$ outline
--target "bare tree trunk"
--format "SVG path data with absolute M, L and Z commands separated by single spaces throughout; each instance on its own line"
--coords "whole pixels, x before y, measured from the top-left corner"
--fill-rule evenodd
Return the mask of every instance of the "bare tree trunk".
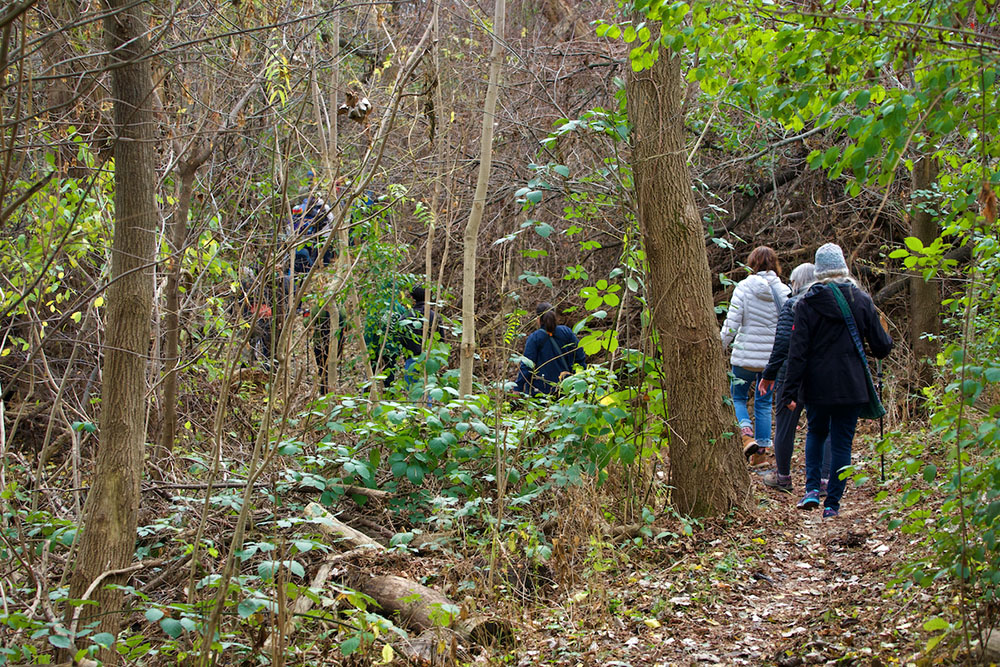
M 107 571 L 121 569 L 133 561 L 143 459 L 146 372 L 150 342 L 150 322 L 153 294 L 152 268 L 157 211 L 154 195 L 155 184 L 154 119 L 150 104 L 152 88 L 144 7 L 121 0 L 106 0 L 110 13 L 103 22 L 110 57 L 115 129 L 115 225 L 112 256 L 111 284 L 108 290 L 107 343 L 103 376 L 99 443 L 95 469 L 85 507 L 76 568 L 70 582 L 70 598 L 81 598 L 91 583 Z M 122 591 L 106 588 L 107 584 L 123 583 L 123 574 L 106 577 L 90 597 L 98 604 L 81 608 L 79 628 L 98 620 L 100 630 L 117 636 L 122 620 Z
M 933 280 L 924 280 L 923 276 L 918 273 L 910 278 L 910 303 L 911 347 L 918 362 L 918 380 L 920 388 L 933 383 L 933 364 L 926 359 L 934 360 L 939 348 L 935 337 L 940 331 L 940 298 L 938 284 Z M 917 194 L 911 216 L 911 235 L 917 238 L 927 247 L 938 237 L 938 226 L 936 217 L 923 208 L 937 205 L 932 197 Z M 928 192 L 937 180 L 938 168 L 937 162 L 932 156 L 923 156 L 914 165 L 912 184 L 915 193 Z
M 479 229 L 482 220 L 492 159 L 492 148 L 494 120 L 498 94 L 500 68 L 502 64 L 502 43 L 505 19 L 505 0 L 496 0 L 493 27 L 493 41 L 490 58 L 489 79 L 484 107 L 479 170 L 472 208 L 464 236 L 463 287 L 462 296 L 462 336 L 459 393 L 467 397 L 472 391 L 475 344 L 475 293 L 476 259 Z
M 177 368 L 179 361 L 180 305 L 180 281 L 194 179 L 197 166 L 182 161 L 177 171 L 180 181 L 178 188 L 178 201 L 169 226 L 167 238 L 171 258 L 167 264 L 166 300 L 164 318 L 164 359 L 163 404 L 159 445 L 152 458 L 153 470 L 159 470 L 159 463 L 167 458 L 173 450 L 176 433 L 177 409 Z
M 649 269 L 650 305 L 662 348 L 670 430 L 669 447 L 674 506 L 682 513 L 698 516 L 722 514 L 746 501 L 750 482 L 735 435 L 734 409 L 723 402 L 728 393 L 723 351 L 713 308 L 710 271 L 704 241 L 703 227 L 694 201 L 684 145 L 680 60 L 671 52 L 663 49 L 653 67 L 638 73 L 630 72 L 627 87 L 627 112 L 634 125 L 633 164 L 640 222 L 643 230 Z

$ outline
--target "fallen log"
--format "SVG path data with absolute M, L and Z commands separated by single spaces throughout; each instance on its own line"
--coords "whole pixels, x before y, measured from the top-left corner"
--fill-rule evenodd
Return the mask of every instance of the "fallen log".
M 1000 628 L 993 628 L 984 632 L 981 638 L 982 656 L 987 662 L 994 662 L 1000 659 Z
M 358 577 L 352 582 L 355 589 L 374 599 L 382 610 L 410 630 L 420 632 L 443 628 L 453 631 L 459 640 L 483 646 L 494 645 L 509 645 L 513 639 L 513 628 L 506 620 L 477 615 L 469 615 L 465 609 L 440 592 L 405 578 L 391 575 L 369 577 Z
M 366 546 L 342 553 L 327 556 L 310 583 L 310 590 L 321 590 L 326 586 L 335 566 L 364 554 L 368 554 L 372 551 L 370 547 Z M 308 614 L 314 603 L 313 597 L 306 595 L 300 595 L 293 603 L 290 616 L 284 625 L 284 638 L 290 638 L 295 632 L 295 618 Z M 273 631 L 265 641 L 264 652 L 269 653 L 276 640 L 276 636 Z
M 348 546 L 353 549 L 368 548 L 377 551 L 384 551 L 385 547 L 369 536 L 341 522 L 317 503 L 309 503 L 304 510 L 304 514 L 307 519 L 315 519 L 320 531 L 325 535 L 335 538 L 339 544 Z

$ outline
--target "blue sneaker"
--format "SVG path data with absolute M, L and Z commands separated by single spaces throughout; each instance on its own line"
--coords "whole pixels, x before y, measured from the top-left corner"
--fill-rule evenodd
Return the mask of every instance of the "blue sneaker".
M 823 511 L 823 515 L 822 515 L 824 519 L 837 517 L 839 515 L 839 511 L 837 509 L 826 507 Z
M 812 510 L 818 508 L 820 503 L 819 492 L 814 490 L 815 491 L 808 491 L 796 505 L 798 509 L 805 510 Z

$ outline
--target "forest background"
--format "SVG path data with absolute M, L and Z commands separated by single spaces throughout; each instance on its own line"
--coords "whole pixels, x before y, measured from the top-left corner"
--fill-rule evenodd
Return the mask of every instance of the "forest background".
M 1000 49 L 996 2 L 682 3 L 538 2 L 176 3 L 19 0 L 0 10 L 0 309 L 1 660 L 8 663 L 205 664 L 447 662 L 645 664 L 708 660 L 728 645 L 725 662 L 793 664 L 815 660 L 967 662 L 982 660 L 996 616 L 1000 406 L 997 331 L 997 65 Z M 853 479 L 866 516 L 836 526 L 804 524 L 805 538 L 775 535 L 794 521 L 745 468 L 736 443 L 717 319 L 752 247 L 772 245 L 788 270 L 831 239 L 844 246 L 852 270 L 887 316 L 898 348 L 878 373 L 889 415 L 859 439 Z M 821 543 L 895 555 L 804 627 L 779 614 L 761 622 L 753 582 L 774 582 L 764 562 L 811 535 Z M 538 300 L 553 302 L 592 360 L 552 401 L 518 402 L 507 392 Z M 427 330 L 416 383 L 372 381 L 396 355 L 384 331 L 412 285 L 424 285 L 445 325 L 439 338 Z M 748 612 L 712 626 L 772 623 L 767 643 L 743 645 L 689 617 L 738 594 Z M 330 203 L 335 234 L 292 227 L 293 209 L 309 195 Z M 876 629 L 884 619 L 858 599 L 875 581 L 886 604 L 907 610 L 889 640 Z M 297 276 L 291 254 L 310 244 L 325 261 Z M 823 641 L 823 625 L 870 628 L 845 644 Z

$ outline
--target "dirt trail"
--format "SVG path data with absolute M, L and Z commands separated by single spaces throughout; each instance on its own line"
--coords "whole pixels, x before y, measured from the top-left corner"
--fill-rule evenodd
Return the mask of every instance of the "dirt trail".
M 655 542 L 636 549 L 605 590 L 567 593 L 562 605 L 550 607 L 544 618 L 533 621 L 517 664 L 600 665 L 767 665 L 842 664 L 872 665 L 908 663 L 923 644 L 922 622 L 928 616 L 929 596 L 917 593 L 918 604 L 904 604 L 899 593 L 886 594 L 888 583 L 893 579 L 905 541 L 898 530 L 889 532 L 873 499 L 879 488 L 876 474 L 866 487 L 857 488 L 849 481 L 839 517 L 823 520 L 820 511 L 804 512 L 794 508 L 803 488 L 801 452 L 792 463 L 797 492 L 790 494 L 769 489 L 754 475 L 754 491 L 759 501 L 757 515 L 736 524 L 722 522 L 696 530 L 694 536 Z M 859 445 L 866 455 L 870 455 L 869 445 Z

